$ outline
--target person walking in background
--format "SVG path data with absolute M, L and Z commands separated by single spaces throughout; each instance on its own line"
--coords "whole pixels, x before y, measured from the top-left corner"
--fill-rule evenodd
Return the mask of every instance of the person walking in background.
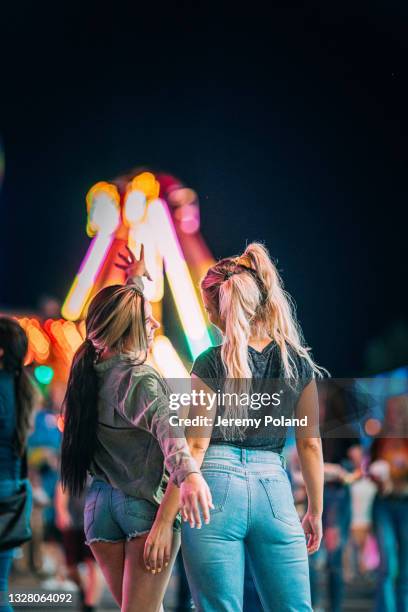
M 373 525 L 378 544 L 380 556 L 380 564 L 378 572 L 378 584 L 375 608 L 376 612 L 407 612 L 408 608 L 408 401 L 406 396 L 389 399 L 381 431 L 373 443 L 370 452 L 370 464 L 368 470 L 378 489 L 373 508 Z
M 376 487 L 372 480 L 364 471 L 362 477 L 356 480 L 350 485 L 351 497 L 351 506 L 352 512 L 349 547 L 347 552 L 349 580 L 365 578 L 372 579 L 371 572 L 378 560 L 376 552 L 376 542 L 372 532 L 372 511 L 373 503 L 376 492 Z M 349 455 L 354 465 L 356 470 L 361 470 L 362 466 L 365 462 L 364 452 L 361 446 L 354 446 L 349 450 Z
M 320 386 L 320 429 L 322 437 L 322 441 L 324 464 L 324 500 L 323 523 L 323 543 L 326 555 L 326 565 L 328 573 L 328 598 L 331 612 L 340 612 L 344 596 L 343 555 L 349 534 L 351 521 L 351 505 L 350 484 L 361 477 L 361 466 L 356 469 L 352 459 L 352 451 L 361 443 L 356 433 L 349 423 L 346 390 L 329 380 Z M 321 565 L 319 555 L 310 558 L 310 573 L 313 608 L 320 609 L 321 605 L 322 593 L 319 582 Z
M 24 331 L 16 321 L 5 317 L 0 317 L 0 503 L 7 504 L 7 500 L 21 490 L 22 485 L 26 490 L 27 499 L 24 509 L 23 521 L 29 526 L 31 510 L 31 489 L 27 479 L 23 480 L 27 437 L 32 423 L 35 398 L 35 389 L 24 367 L 24 360 L 28 346 L 28 340 Z M 3 543 L 0 537 L 0 612 L 6 612 L 12 609 L 8 602 L 8 582 L 14 554 L 14 548 L 3 549 Z

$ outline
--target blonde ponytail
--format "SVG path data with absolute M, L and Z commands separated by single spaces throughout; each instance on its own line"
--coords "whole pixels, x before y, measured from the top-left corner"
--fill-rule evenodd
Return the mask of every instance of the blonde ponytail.
M 261 311 L 255 325 L 266 330 L 269 335 L 273 338 L 279 347 L 286 378 L 291 379 L 298 379 L 296 364 L 287 347 L 292 347 L 295 353 L 306 360 L 316 375 L 321 376 L 323 370 L 314 363 L 309 353 L 310 349 L 304 346 L 302 334 L 296 318 L 295 307 L 292 298 L 284 289 L 282 280 L 276 267 L 272 261 L 266 248 L 261 243 L 250 243 L 243 254 L 251 262 L 251 266 L 258 274 L 266 290 L 265 304 Z
M 224 340 L 221 354 L 227 378 L 252 378 L 248 360 L 248 342 L 251 335 L 267 334 L 275 341 L 279 348 L 284 370 L 285 378 L 298 380 L 299 374 L 293 353 L 306 360 L 316 375 L 320 377 L 325 370 L 317 366 L 310 355 L 310 349 L 304 345 L 302 334 L 296 318 L 295 308 L 292 298 L 284 289 L 283 282 L 275 265 L 272 261 L 266 248 L 259 242 L 250 243 L 241 256 L 223 259 L 210 269 L 201 283 L 202 290 L 208 300 L 219 315 L 224 327 Z

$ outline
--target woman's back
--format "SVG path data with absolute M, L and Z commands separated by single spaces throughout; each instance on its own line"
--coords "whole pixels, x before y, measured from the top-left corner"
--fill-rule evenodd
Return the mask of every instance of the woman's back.
M 278 345 L 272 340 L 261 352 L 248 345 L 248 360 L 252 375 L 249 397 L 249 405 L 248 416 L 251 420 L 245 431 L 245 437 L 228 440 L 222 435 L 220 426 L 212 429 L 211 444 L 223 444 L 227 443 L 242 448 L 256 448 L 281 453 L 285 443 L 287 426 L 283 425 L 275 425 L 271 422 L 265 421 L 266 417 L 289 419 L 293 417 L 294 412 L 297 401 L 303 389 L 313 379 L 313 371 L 308 362 L 289 347 L 288 351 L 296 367 L 298 376 L 296 381 L 289 381 L 285 376 L 284 366 Z M 206 350 L 195 361 L 191 373 L 202 379 L 214 392 L 223 391 L 226 380 L 225 371 L 221 355 L 221 345 Z M 227 392 L 224 397 L 220 396 L 224 401 L 224 407 L 219 405 L 217 416 L 222 416 L 228 397 Z
M 147 365 L 134 365 L 124 355 L 117 355 L 94 365 L 98 379 L 98 411 L 97 444 L 90 471 L 94 475 L 126 493 L 135 497 L 141 497 L 155 503 L 160 503 L 167 478 L 163 466 L 164 458 L 157 439 L 151 434 L 153 412 L 158 409 L 158 404 L 166 398 L 162 381 L 154 369 Z

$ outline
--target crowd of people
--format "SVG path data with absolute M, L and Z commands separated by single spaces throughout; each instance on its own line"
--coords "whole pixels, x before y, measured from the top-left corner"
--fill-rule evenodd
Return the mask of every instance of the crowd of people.
M 51 395 L 41 398 L 33 389 L 23 364 L 28 342 L 21 327 L 12 319 L 0 317 L 0 504 L 2 508 L 25 488 L 24 503 L 16 514 L 20 526 L 30 518 L 31 538 L 16 529 L 14 547 L 7 541 L 3 517 L 0 523 L 0 612 L 11 610 L 6 596 L 11 569 L 35 573 L 43 589 L 78 591 L 83 611 L 96 610 L 105 584 L 122 610 L 160 610 L 175 560 L 180 565 L 180 539 L 187 576 L 181 569 L 180 610 L 195 608 L 208 612 L 233 606 L 238 610 L 319 610 L 328 599 L 330 611 L 340 612 L 344 598 L 344 583 L 364 576 L 375 588 L 375 611 L 404 612 L 408 609 L 408 399 L 394 397 L 385 407 L 382 429 L 369 445 L 348 423 L 343 409 L 327 395 L 319 403 L 315 381 L 322 373 L 301 341 L 275 268 L 262 245 L 253 244 L 238 258 L 228 258 L 211 267 L 202 284 L 203 300 L 210 319 L 223 333 L 224 343 L 203 353 L 192 366 L 192 380 L 197 389 L 216 390 L 215 381 L 259 378 L 294 377 L 293 396 L 296 407 L 318 409 L 321 437 L 299 437 L 285 442 L 286 436 L 250 435 L 249 430 L 228 439 L 228 432 L 170 437 L 164 382 L 144 361 L 157 326 L 139 280 L 146 272 L 143 259 L 123 255 L 121 265 L 128 272 L 129 284 L 102 290 L 90 305 L 87 320 L 87 339 L 75 357 L 64 402 L 64 433 L 58 427 L 59 406 L 54 404 Z M 344 422 L 341 437 L 332 435 L 333 415 Z M 326 567 L 327 597 L 321 579 L 321 569 Z

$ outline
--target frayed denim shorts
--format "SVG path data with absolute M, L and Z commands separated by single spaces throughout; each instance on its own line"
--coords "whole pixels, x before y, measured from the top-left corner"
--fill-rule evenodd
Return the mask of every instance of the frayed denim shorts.
M 89 489 L 86 497 L 84 515 L 84 528 L 87 545 L 96 542 L 115 542 L 128 541 L 135 537 L 143 535 L 149 532 L 154 522 L 158 506 L 147 500 L 133 497 L 124 493 L 102 480 L 94 479 Z M 180 530 L 175 524 L 174 530 Z

